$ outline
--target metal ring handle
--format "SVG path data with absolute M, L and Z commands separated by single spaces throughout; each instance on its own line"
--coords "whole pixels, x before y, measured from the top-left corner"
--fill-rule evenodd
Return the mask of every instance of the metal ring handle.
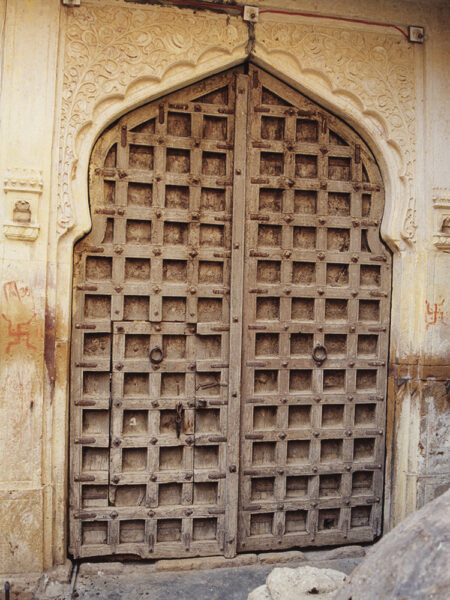
M 150 352 L 149 356 L 150 360 L 153 364 L 158 364 L 162 362 L 163 358 L 163 353 L 162 349 L 158 346 L 155 346 Z
M 312 355 L 313 360 L 320 366 L 327 358 L 327 352 L 326 347 L 319 343 L 314 347 Z

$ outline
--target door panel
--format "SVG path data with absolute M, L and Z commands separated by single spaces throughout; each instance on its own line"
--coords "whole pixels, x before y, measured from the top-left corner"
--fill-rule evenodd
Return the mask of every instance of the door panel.
M 383 208 L 382 180 L 371 154 L 355 133 L 330 114 L 264 72 L 250 68 L 251 93 L 249 117 L 245 276 L 244 280 L 243 367 L 239 550 L 256 550 L 367 541 L 380 532 L 384 436 L 386 369 L 390 281 L 390 257 L 380 242 L 378 230 Z
M 385 194 L 379 170 L 365 143 L 344 123 L 280 81 L 251 65 L 246 74 L 242 67 L 211 78 L 131 112 L 105 131 L 94 148 L 89 174 L 93 230 L 75 246 L 74 267 L 71 402 L 70 545 L 73 556 L 132 555 L 149 558 L 224 554 L 231 557 L 238 551 L 369 541 L 380 532 L 390 280 L 390 257 L 378 236 Z

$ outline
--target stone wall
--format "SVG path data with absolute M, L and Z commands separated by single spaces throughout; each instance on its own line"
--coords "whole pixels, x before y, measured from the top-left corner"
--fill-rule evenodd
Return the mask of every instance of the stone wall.
M 423 25 L 426 33 L 424 44 L 410 44 L 397 29 L 318 18 L 262 13 L 257 24 L 249 26 L 235 10 L 227 14 L 114 0 L 82 0 L 79 7 L 66 7 L 56 0 L 0 0 L 0 26 L 2 30 L 0 173 L 0 575 L 39 573 L 66 560 L 67 437 L 72 261 L 73 243 L 91 227 L 86 180 L 90 155 L 96 137 L 118 116 L 155 97 L 250 59 L 313 98 L 351 124 L 367 141 L 377 158 L 385 179 L 386 203 L 382 232 L 394 255 L 385 504 L 385 531 L 446 488 L 449 479 L 448 408 L 447 383 L 450 353 L 448 287 L 450 228 L 442 224 L 450 215 L 450 172 L 448 157 L 450 81 L 444 76 L 448 67 L 450 11 L 446 1 L 328 0 L 320 1 L 320 14 L 396 24 L 405 31 L 408 25 Z M 317 13 L 315 0 L 254 0 L 253 5 Z

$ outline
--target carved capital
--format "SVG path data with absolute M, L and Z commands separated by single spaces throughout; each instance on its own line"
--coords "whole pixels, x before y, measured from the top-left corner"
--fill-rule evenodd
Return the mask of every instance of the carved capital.
M 43 190 L 43 172 L 35 169 L 17 168 L 8 168 L 5 173 L 3 185 L 5 197 L 5 206 L 6 220 L 3 226 L 3 230 L 4 234 L 8 239 L 26 241 L 35 241 L 39 234 L 40 227 L 38 223 L 39 204 L 41 195 Z

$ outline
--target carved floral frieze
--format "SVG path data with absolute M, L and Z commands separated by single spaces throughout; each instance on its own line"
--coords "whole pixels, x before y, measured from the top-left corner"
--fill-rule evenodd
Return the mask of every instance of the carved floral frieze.
M 63 94 L 61 110 L 60 167 L 58 210 L 58 230 L 61 235 L 73 226 L 74 220 L 70 189 L 70 181 L 76 156 L 75 144 L 78 131 L 92 119 L 94 108 L 104 99 L 124 95 L 131 84 L 140 81 L 160 81 L 167 72 L 177 65 L 194 68 L 205 55 L 232 55 L 237 49 L 245 47 L 247 40 L 247 27 L 241 20 L 223 15 L 207 13 L 195 14 L 191 11 L 155 6 L 144 8 L 112 6 L 82 6 L 69 12 L 65 37 Z
M 75 224 L 70 185 L 77 159 L 76 145 L 78 133 L 93 121 L 96 106 L 109 101 L 120 103 L 130 87 L 142 81 L 160 82 L 173 67 L 195 68 L 207 56 L 237 56 L 248 45 L 249 33 L 246 25 L 237 17 L 158 6 L 148 6 L 144 8 L 96 3 L 69 10 L 65 34 L 63 91 L 61 108 L 59 192 L 58 201 L 58 230 L 61 235 Z M 269 57 L 272 65 L 282 72 L 288 66 L 295 65 L 299 82 L 303 73 L 314 73 L 326 81 L 333 93 L 354 102 L 360 112 L 377 124 L 377 128 L 390 146 L 400 166 L 398 175 L 404 185 L 403 218 L 400 235 L 407 243 L 414 243 L 416 236 L 416 208 L 413 190 L 415 163 L 415 99 L 414 48 L 398 35 L 337 26 L 331 27 L 301 22 L 292 22 L 261 19 L 254 31 L 255 38 L 252 50 L 256 56 Z
M 310 24 L 281 22 L 270 20 L 257 23 L 255 51 L 271 57 L 282 68 L 289 62 L 302 72 L 318 75 L 335 94 L 351 99 L 360 109 L 363 114 L 375 119 L 381 128 L 381 133 L 401 158 L 400 176 L 405 183 L 409 199 L 405 209 L 401 237 L 410 243 L 416 240 L 415 199 L 412 193 L 415 163 L 415 142 L 416 138 L 414 48 L 398 35 Z

